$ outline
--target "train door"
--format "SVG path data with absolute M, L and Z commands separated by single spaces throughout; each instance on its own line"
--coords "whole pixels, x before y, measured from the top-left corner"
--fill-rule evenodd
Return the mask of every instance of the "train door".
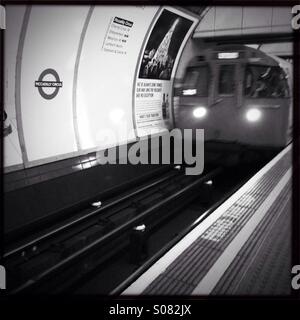
M 213 134 L 213 140 L 232 142 L 236 141 L 237 137 L 236 129 L 238 94 L 238 63 L 221 61 L 223 62 L 216 61 L 213 67 L 216 76 L 214 80 L 214 88 L 212 98 L 210 105 L 210 110 L 213 116 L 214 127 L 215 127 Z

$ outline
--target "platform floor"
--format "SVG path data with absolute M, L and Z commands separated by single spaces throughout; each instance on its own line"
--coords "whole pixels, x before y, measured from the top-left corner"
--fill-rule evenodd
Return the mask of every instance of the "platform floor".
M 289 295 L 291 288 L 291 204 L 291 144 L 278 155 L 208 217 L 205 221 L 195 228 L 123 292 L 124 295 L 132 294 L 155 295 Z

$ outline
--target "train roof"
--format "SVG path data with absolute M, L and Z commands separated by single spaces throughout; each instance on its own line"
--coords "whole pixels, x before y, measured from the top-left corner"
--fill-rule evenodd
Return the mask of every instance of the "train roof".
M 192 59 L 190 65 L 195 65 L 202 62 L 207 61 L 217 60 L 238 61 L 242 61 L 246 63 L 250 63 L 267 65 L 272 66 L 278 66 L 279 64 L 277 60 L 263 52 L 257 49 L 252 48 L 244 45 L 235 44 L 233 45 L 215 45 L 211 47 L 205 49 L 198 55 Z

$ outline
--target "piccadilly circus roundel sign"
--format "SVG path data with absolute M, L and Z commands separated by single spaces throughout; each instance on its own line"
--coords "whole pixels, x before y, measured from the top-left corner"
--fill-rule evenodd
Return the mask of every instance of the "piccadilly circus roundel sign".
M 44 70 L 40 75 L 37 81 L 35 81 L 35 87 L 37 87 L 39 92 L 42 97 L 49 100 L 52 99 L 58 94 L 59 90 L 62 86 L 63 82 L 61 82 L 58 73 L 53 69 L 49 68 L 49 69 Z M 55 81 L 51 81 L 45 80 L 48 75 L 50 75 L 54 77 Z M 51 92 L 47 92 L 50 90 L 45 90 L 45 88 L 52 88 L 55 90 Z

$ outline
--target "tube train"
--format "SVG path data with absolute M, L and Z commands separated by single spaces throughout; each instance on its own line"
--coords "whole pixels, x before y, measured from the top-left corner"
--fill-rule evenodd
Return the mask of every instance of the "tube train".
M 228 147 L 234 145 L 253 149 L 262 148 L 267 149 L 282 148 L 291 141 L 292 125 L 292 69 L 289 63 L 277 57 L 271 56 L 253 48 L 241 45 L 220 45 L 203 50 L 200 55 L 193 58 L 188 64 L 174 109 L 175 126 L 181 129 L 190 128 L 204 128 L 205 141 Z

